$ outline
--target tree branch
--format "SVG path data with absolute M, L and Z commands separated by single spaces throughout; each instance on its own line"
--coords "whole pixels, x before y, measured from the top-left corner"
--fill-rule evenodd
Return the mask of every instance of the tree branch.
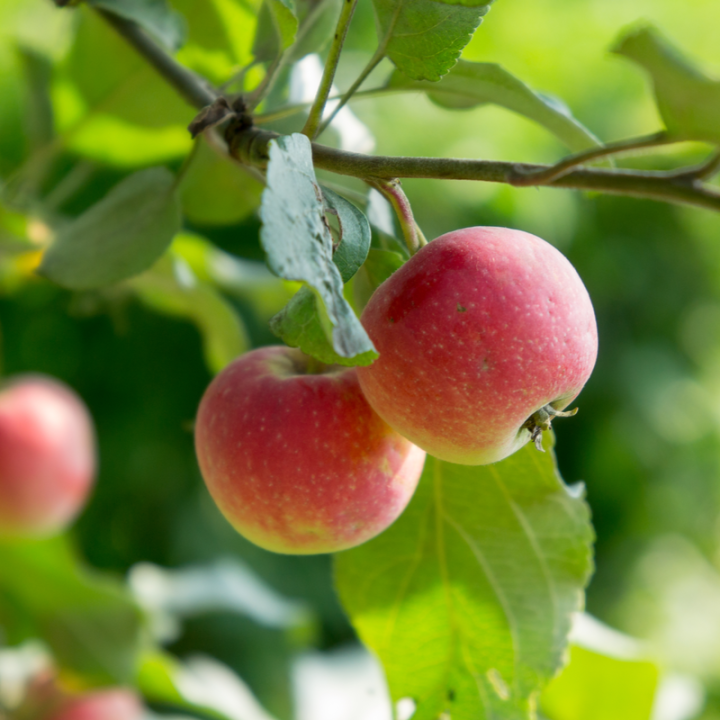
M 718 162 L 713 157 L 699 173 L 696 167 L 691 175 L 681 170 L 669 172 L 579 168 L 548 181 L 539 181 L 536 175 L 558 167 L 518 163 L 461 159 L 410 157 L 372 156 L 346 152 L 313 143 L 313 158 L 316 167 L 343 175 L 390 180 L 397 178 L 457 179 L 504 183 L 516 186 L 527 184 L 529 175 L 536 174 L 534 182 L 539 186 L 586 190 L 690 205 L 720 212 L 720 192 L 702 184 L 701 179 L 716 171 Z M 135 23 L 103 10 L 97 10 L 189 103 L 200 109 L 214 102 L 218 95 L 205 81 L 172 58 Z M 278 134 L 241 124 L 231 124 L 228 130 L 228 143 L 230 154 L 244 163 L 261 167 L 267 164 L 268 143 Z
M 360 178 L 376 178 L 390 180 L 397 178 L 416 178 L 470 180 L 514 184 L 520 171 L 523 175 L 547 170 L 550 166 L 496 161 L 418 157 L 372 156 L 348 152 L 313 143 L 313 161 L 316 168 Z M 580 168 L 550 182 L 537 184 L 549 187 L 596 191 L 614 194 L 697 206 L 720 212 L 720 192 L 696 182 L 690 183 L 677 177 L 675 172 L 639 171 L 620 169 L 596 169 Z M 228 142 L 231 154 L 242 162 L 264 167 L 268 158 L 268 143 L 279 135 L 254 127 L 235 134 L 231 125 L 228 132 Z

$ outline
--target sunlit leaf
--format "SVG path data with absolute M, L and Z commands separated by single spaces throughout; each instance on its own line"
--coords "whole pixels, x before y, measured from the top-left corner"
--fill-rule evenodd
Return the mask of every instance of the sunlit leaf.
M 98 288 L 133 276 L 148 268 L 166 249 L 179 229 L 180 221 L 179 205 L 175 194 L 174 177 L 166 168 L 151 168 L 126 177 L 102 199 L 77 218 L 60 229 L 55 240 L 44 256 L 39 272 L 59 284 L 72 289 Z
M 476 467 L 456 465 L 428 458 L 420 485 L 409 507 L 396 523 L 371 542 L 336 556 L 336 580 L 341 599 L 361 639 L 379 656 L 385 668 L 393 701 L 408 697 L 416 702 L 415 720 L 431 720 L 446 712 L 453 718 L 531 718 L 538 691 L 560 667 L 573 612 L 579 608 L 591 567 L 592 532 L 586 503 L 561 483 L 551 453 L 542 454 L 529 445 L 499 464 Z
M 342 276 L 333 261 L 333 245 L 331 233 L 326 223 L 322 191 L 315 178 L 310 142 L 304 135 L 294 134 L 271 142 L 267 178 L 268 186 L 263 194 L 261 214 L 263 222 L 261 239 L 270 269 L 281 278 L 305 282 L 315 295 L 323 331 L 337 354 L 345 358 L 350 358 L 375 349 L 352 309 L 343 296 Z
M 185 35 L 185 26 L 182 16 L 171 8 L 166 0 L 88 0 L 89 4 L 108 11 L 137 23 L 171 50 L 176 50 L 182 45 Z
M 437 81 L 452 68 L 489 9 L 490 3 L 486 2 L 469 7 L 447 4 L 433 0 L 373 0 L 376 15 L 380 48 L 407 77 L 417 80 Z
M 9 607 L 22 611 L 28 632 L 48 644 L 61 668 L 85 675 L 88 681 L 126 683 L 132 680 L 141 643 L 142 618 L 140 610 L 124 587 L 119 583 L 86 570 L 74 555 L 64 537 L 35 541 L 0 541 L 0 596 L 4 601 L 0 607 L 0 614 Z M 10 630 L 18 625 L 16 621 L 9 624 Z
M 658 108 L 669 132 L 677 138 L 720 143 L 720 81 L 709 78 L 703 73 L 654 28 L 643 26 L 634 29 L 624 35 L 615 47 L 613 51 L 634 61 L 646 70 L 652 78 Z
M 537 93 L 497 64 L 460 61 L 437 83 L 409 79 L 400 72 L 394 72 L 386 85 L 391 88 L 426 91 L 431 100 L 444 107 L 455 109 L 467 109 L 490 103 L 504 107 L 540 124 L 556 136 L 572 150 L 577 151 L 601 144 L 596 137 L 576 120 L 567 109 L 555 101 Z

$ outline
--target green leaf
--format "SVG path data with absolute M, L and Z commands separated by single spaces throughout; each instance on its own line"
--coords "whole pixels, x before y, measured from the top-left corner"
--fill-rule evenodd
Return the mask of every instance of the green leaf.
M 257 60 L 266 61 L 274 59 L 277 54 L 287 49 L 294 43 L 298 28 L 298 20 L 295 10 L 294 2 L 290 0 L 265 0 L 259 14 L 256 35 L 253 45 L 253 54 Z
M 85 569 L 74 555 L 64 537 L 57 537 L 50 540 L 34 541 L 0 541 L 0 598 L 9 606 L 22 609 L 28 631 L 48 644 L 61 668 L 86 676 L 86 680 L 99 683 L 128 683 L 133 679 L 141 642 L 142 618 L 140 610 L 122 585 Z
M 564 485 L 556 471 L 552 452 L 541 454 L 532 446 L 527 446 L 499 464 L 478 467 L 455 465 L 428 457 L 418 490 L 405 513 L 384 533 L 362 546 L 336 555 L 336 580 L 341 600 L 361 638 L 384 663 L 393 702 L 408 696 L 417 703 L 413 720 L 431 720 L 446 712 L 453 718 L 530 718 L 540 689 L 561 665 L 572 613 L 580 607 L 591 568 L 591 544 L 593 535 L 586 503 Z
M 250 347 L 243 321 L 229 302 L 211 285 L 196 278 L 189 266 L 181 256 L 173 251 L 164 257 L 151 269 L 131 281 L 131 286 L 145 304 L 160 312 L 174 316 L 186 318 L 195 324 L 202 335 L 205 360 L 209 369 L 215 374 Z
M 353 358 L 367 352 L 374 352 L 374 346 L 343 295 L 342 276 L 334 263 L 332 237 L 325 219 L 322 192 L 315 178 L 310 141 L 302 134 L 292 134 L 270 143 L 267 173 L 267 188 L 263 191 L 261 213 L 262 220 L 261 239 L 270 269 L 281 278 L 304 282 L 310 287 L 318 300 L 317 305 L 323 331 L 336 353 L 343 358 Z
M 634 61 L 646 70 L 652 78 L 658 108 L 669 133 L 678 139 L 697 140 L 720 144 L 720 82 L 706 76 L 653 27 L 643 26 L 631 30 L 620 39 L 612 51 Z
M 341 237 L 340 242 L 333 254 L 333 261 L 338 268 L 344 283 L 348 282 L 362 266 L 366 259 L 370 248 L 371 238 L 370 226 L 364 214 L 354 205 L 341 196 L 326 188 L 322 188 L 326 205 L 337 215 L 340 227 Z
M 323 328 L 317 304 L 317 297 L 306 287 L 302 287 L 290 301 L 270 322 L 270 330 L 290 346 L 299 348 L 304 352 L 327 364 L 338 364 L 348 366 L 369 365 L 378 357 L 378 353 L 372 349 L 349 358 L 339 355 L 333 348 L 328 340 Z
M 181 180 L 179 188 L 181 205 L 185 217 L 193 223 L 201 225 L 234 225 L 249 215 L 258 207 L 263 186 L 236 162 L 208 145 L 203 136 L 198 141 L 199 145 L 189 167 Z
M 486 2 L 470 7 L 446 4 L 432 0 L 373 0 L 375 11 L 380 48 L 405 75 L 416 80 L 437 81 L 454 66 L 463 49 L 467 45 L 489 8 L 490 3 Z
M 59 284 L 72 289 L 86 289 L 97 288 L 126 279 L 147 269 L 165 250 L 180 227 L 179 204 L 175 195 L 174 176 L 165 168 L 152 168 L 132 174 L 120 182 L 105 197 L 59 231 L 55 240 L 43 257 L 39 272 Z
M 299 0 L 297 4 L 298 17 L 300 22 L 294 45 L 290 50 L 289 62 L 294 62 L 311 53 L 321 53 L 332 37 L 335 29 L 341 5 L 343 0 Z
M 176 50 L 183 44 L 185 37 L 185 26 L 183 18 L 168 5 L 167 0 L 88 0 L 90 5 L 109 11 L 119 16 L 137 23 L 171 50 Z
M 608 720 L 650 720 L 655 702 L 660 673 L 658 664 L 643 656 L 637 642 L 603 625 L 587 615 L 579 615 L 577 619 L 584 625 L 588 625 L 592 634 L 599 637 L 574 637 L 569 651 L 569 662 L 558 677 L 554 678 L 542 693 L 540 703 L 543 715 L 552 720 Z M 573 635 L 579 635 L 573 627 Z
M 574 152 L 600 145 L 599 140 L 573 117 L 567 109 L 556 101 L 537 93 L 497 64 L 459 60 L 455 67 L 437 83 L 409 79 L 396 70 L 388 80 L 387 88 L 425 91 L 432 101 L 444 107 L 454 109 L 466 109 L 489 103 L 504 107 L 540 124 L 552 133 Z

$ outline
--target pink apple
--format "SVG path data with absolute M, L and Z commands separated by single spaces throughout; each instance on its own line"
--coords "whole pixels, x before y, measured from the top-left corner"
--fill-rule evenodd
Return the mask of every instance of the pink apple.
M 371 409 L 360 390 L 355 369 L 321 365 L 294 348 L 275 346 L 255 350 L 236 359 L 213 380 L 202 399 L 196 422 L 196 449 L 203 477 L 218 507 L 237 531 L 261 547 L 285 554 L 308 554 L 338 551 L 360 544 L 381 532 L 397 518 L 412 496 L 424 464 L 425 453 L 390 428 Z
M 0 389 L 0 535 L 44 535 L 56 532 L 67 526 L 83 508 L 94 479 L 95 467 L 95 444 L 92 420 L 84 404 L 70 388 L 48 377 L 28 375 L 16 377 Z
M 62 702 L 58 711 L 50 715 L 46 720 L 141 720 L 143 713 L 143 709 L 137 694 L 130 690 L 122 688 L 112 688 L 88 693 L 69 698 Z
M 550 420 L 576 397 L 592 372 L 597 353 L 597 328 L 592 304 L 582 281 L 568 260 L 550 244 L 526 232 L 503 228 L 473 227 L 445 234 L 424 247 L 377 289 L 363 312 L 362 322 L 381 356 L 370 366 L 358 369 L 360 384 L 370 404 L 390 426 L 432 455 L 451 462 L 474 465 L 495 462 L 515 452 L 532 437 L 540 447 L 541 431 L 548 428 Z

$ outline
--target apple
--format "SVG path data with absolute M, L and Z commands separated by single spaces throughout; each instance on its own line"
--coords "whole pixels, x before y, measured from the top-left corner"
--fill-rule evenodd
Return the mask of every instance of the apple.
M 370 405 L 390 426 L 435 457 L 459 464 L 478 465 L 498 461 L 510 455 L 531 439 L 542 449 L 542 430 L 548 429 L 554 416 L 573 414 L 560 412 L 576 397 L 591 374 L 597 354 L 597 328 L 591 300 L 576 270 L 558 250 L 538 237 L 518 230 L 495 227 L 472 227 L 447 233 L 426 245 L 376 290 L 360 318 L 380 355 L 370 366 L 358 368 L 359 382 Z
M 131 690 L 123 688 L 112 688 L 96 691 L 68 698 L 61 703 L 59 710 L 48 716 L 47 720 L 140 720 L 143 716 L 143 707 L 136 693 Z
M 67 386 L 46 376 L 27 375 L 16 377 L 0 388 L 0 536 L 31 535 L 36 536 L 48 535 L 64 529 L 83 508 L 94 479 L 96 460 L 94 432 L 92 420 L 82 400 Z
M 425 453 L 390 428 L 368 405 L 359 387 L 355 369 L 324 365 L 297 350 L 280 345 L 253 350 L 232 362 L 210 384 L 201 401 L 196 421 L 195 442 L 201 472 L 212 497 L 228 521 L 246 538 L 265 549 L 285 554 L 309 554 L 339 551 L 363 543 L 389 526 L 405 508 L 415 489 L 424 465 Z

